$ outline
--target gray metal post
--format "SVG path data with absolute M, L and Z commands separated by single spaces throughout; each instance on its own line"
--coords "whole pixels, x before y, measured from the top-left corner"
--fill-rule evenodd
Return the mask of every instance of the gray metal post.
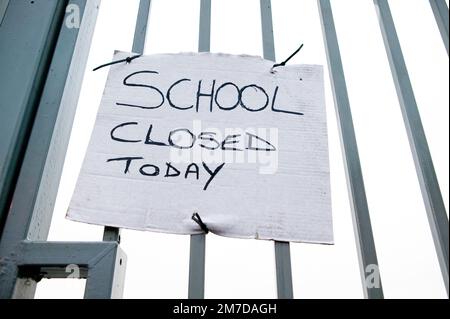
M 205 250 L 206 238 L 205 234 L 197 234 L 195 235 L 191 235 L 190 240 L 190 252 L 189 275 L 188 298 L 193 299 L 204 299 L 205 271 Z M 198 52 L 210 52 L 210 40 L 211 18 L 211 0 L 201 0 L 200 9 L 199 34 Z
M 18 268 L 15 262 L 17 256 L 16 249 L 22 240 L 45 240 L 47 237 L 72 124 L 98 10 L 99 0 L 72 0 L 66 1 L 10 1 L 0 31 L 0 41 L 2 45 L 0 51 L 0 83 L 1 107 L 0 128 L 9 138 L 7 142 L 0 145 L 11 145 L 16 149 L 20 149 L 21 145 L 26 145 L 20 157 L 8 155 L 6 163 L 23 159 L 16 181 L 0 243 L 0 298 L 23 297 L 30 297 L 34 296 L 35 282 L 28 285 L 21 279 L 17 280 Z M 63 22 L 72 12 L 65 13 L 67 4 L 73 4 L 79 8 L 81 27 L 69 27 Z M 1 187 L 5 185 L 1 179 Z
M 190 240 L 190 251 L 189 274 L 188 298 L 193 299 L 203 299 L 204 297 L 205 268 L 205 244 L 206 238 L 205 234 L 199 234 L 197 235 L 191 235 Z
M 2 10 L 6 10 L 0 28 L 0 57 L 0 84 L 0 109 L 2 113 L 0 119 L 0 134 L 2 138 L 0 145 L 0 234 L 3 228 L 17 176 L 22 161 L 24 149 L 38 102 L 38 98 L 48 71 L 50 58 L 58 35 L 65 8 L 64 2 L 38 2 L 33 5 L 29 2 L 23 1 L 15 1 L 8 4 L 2 4 Z
M 149 18 L 151 6 L 151 0 L 140 0 L 135 27 L 134 38 L 132 48 L 133 53 L 143 54 L 145 45 Z M 104 227 L 103 241 L 115 241 L 120 242 L 120 229 L 115 227 Z
M 422 123 L 402 52 L 389 6 L 387 0 L 374 0 L 375 5 L 384 42 L 402 113 L 419 181 L 436 250 L 445 286 L 448 294 L 449 290 L 449 223 L 442 197 Z
M 134 53 L 143 54 L 144 50 L 146 39 L 149 18 L 151 6 L 151 0 L 140 0 L 137 18 L 135 28 L 134 38 L 133 43 L 132 50 Z
M 276 272 L 277 286 L 277 294 L 279 299 L 292 299 L 293 297 L 292 274 L 290 252 L 290 246 L 288 242 L 283 242 L 275 241 L 274 247 L 275 251 Z M 263 52 L 264 58 L 275 62 L 275 53 L 273 29 L 272 17 L 271 0 L 260 0 L 261 22 L 262 26 Z
M 292 271 L 291 269 L 290 246 L 288 242 L 283 242 L 275 241 L 275 246 L 274 244 L 275 252 L 276 271 L 277 287 L 277 295 L 279 299 L 292 299 L 293 297 Z
M 199 34 L 198 52 L 210 52 L 210 41 L 211 19 L 211 0 L 201 0 L 200 11 Z
M 338 123 L 342 151 L 346 174 L 349 196 L 352 212 L 353 222 L 360 267 L 361 276 L 365 298 L 383 298 L 383 293 L 380 278 L 378 287 L 375 285 L 369 287 L 366 282 L 366 273 L 368 266 L 375 265 L 378 270 L 378 264 L 368 207 L 358 150 L 346 84 L 335 27 L 331 6 L 329 0 L 318 0 L 318 4 L 322 27 L 324 42 L 326 50 L 328 62 L 328 66 L 333 93 Z
M 449 51 L 449 10 L 446 4 L 445 0 L 430 0 L 430 5 L 434 14 L 437 25 L 439 30 L 446 49 L 448 55 Z
M 91 260 L 92 264 L 88 267 L 86 284 L 84 298 L 87 299 L 122 299 L 125 279 L 126 262 L 127 258 L 126 255 L 117 244 L 103 256 L 97 256 Z

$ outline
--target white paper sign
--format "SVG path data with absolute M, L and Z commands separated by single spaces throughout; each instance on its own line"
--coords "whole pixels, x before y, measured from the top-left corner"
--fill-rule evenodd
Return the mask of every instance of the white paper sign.
M 298 65 L 279 67 L 270 72 L 273 62 L 253 56 L 240 56 L 204 53 L 141 56 L 128 63 L 120 63 L 111 66 L 92 136 L 70 205 L 67 218 L 77 221 L 126 228 L 182 234 L 202 233 L 201 227 L 191 218 L 196 211 L 210 231 L 221 236 L 332 244 L 333 240 L 331 209 L 327 133 L 322 65 Z M 117 51 L 113 60 L 123 59 L 134 54 Z

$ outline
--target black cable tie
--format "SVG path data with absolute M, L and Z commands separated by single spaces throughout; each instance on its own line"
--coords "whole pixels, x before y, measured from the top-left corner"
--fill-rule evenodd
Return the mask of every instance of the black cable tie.
M 305 44 L 301 44 L 299 48 L 295 51 L 284 61 L 280 63 L 274 64 L 271 69 L 270 71 L 271 73 L 275 73 L 274 68 L 282 66 L 285 66 L 288 61 L 293 57 L 301 50 L 304 45 Z
M 93 69 L 92 71 L 95 71 L 104 67 L 124 62 L 129 63 L 133 60 L 141 56 L 142 55 L 134 55 L 136 56 L 128 57 L 124 59 L 119 60 L 110 62 L 99 66 Z
M 208 234 L 209 230 L 207 226 L 203 222 L 200 216 L 196 211 L 192 216 L 192 220 L 194 220 L 200 227 L 205 233 L 206 234 Z

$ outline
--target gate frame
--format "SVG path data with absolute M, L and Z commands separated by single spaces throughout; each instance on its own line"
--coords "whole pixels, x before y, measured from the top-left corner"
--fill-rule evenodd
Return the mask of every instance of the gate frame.
M 0 38 L 5 48 L 14 47 L 23 55 L 10 56 L 12 50 L 3 52 L 6 58 L 0 60 L 0 82 L 17 95 L 8 95 L 4 103 L 7 116 L 0 118 L 0 133 L 7 133 L 7 147 L 0 149 L 0 157 L 7 164 L 0 166 L 0 232 L 0 298 L 30 298 L 34 296 L 37 282 L 43 278 L 68 278 L 67 266 L 78 265 L 80 278 L 87 278 L 84 298 L 122 298 L 127 255 L 120 248 L 120 228 L 104 227 L 103 242 L 45 242 L 48 235 L 58 188 L 98 11 L 101 0 L 24 1 L 0 0 Z M 365 282 L 367 266 L 378 264 L 345 79 L 333 17 L 329 0 L 317 0 L 320 14 L 331 82 L 333 91 L 352 211 L 365 298 L 383 298 L 382 286 L 368 288 Z M 374 0 L 385 45 L 406 127 L 446 289 L 448 294 L 448 220 L 412 89 L 387 0 Z M 188 298 L 204 298 L 206 235 L 192 235 L 190 246 L 189 284 Z M 289 243 L 276 241 L 274 247 L 278 298 L 293 298 L 292 275 Z M 275 61 L 271 0 L 260 0 L 261 19 L 264 59 Z M 151 5 L 151 0 L 140 0 L 132 49 L 134 53 L 143 53 Z M 209 52 L 211 31 L 211 0 L 200 0 L 199 52 Z M 448 9 L 444 0 L 429 0 L 445 47 L 448 55 Z M 71 3 L 80 9 L 81 28 L 69 28 L 63 24 L 72 13 L 66 9 Z M 24 14 L 32 17 L 17 27 L 16 19 Z M 22 50 L 17 39 L 28 44 L 27 50 Z
M 2 2 L 2 13 L 0 37 L 6 47 L 18 47 L 17 39 L 23 43 L 28 38 L 31 49 L 20 61 L 9 60 L 0 77 L 1 82 L 17 86 L 15 92 L 22 92 L 23 112 L 16 115 L 20 134 L 13 134 L 18 128 L 5 125 L 1 127 L 11 128 L 8 142 L 16 147 L 23 145 L 23 151 L 12 150 L 17 154 L 8 155 L 9 170 L 16 171 L 11 166 L 21 167 L 16 177 L 10 172 L 9 183 L 1 182 L 5 192 L 12 193 L 9 203 L 0 243 L 0 298 L 33 298 L 37 282 L 43 278 L 67 278 L 66 266 L 73 264 L 80 266 L 80 278 L 86 278 L 85 298 L 118 298 L 122 297 L 126 257 L 117 242 L 46 242 L 70 134 L 99 7 L 101 0 L 67 0 L 62 1 L 20 1 Z M 69 5 L 75 5 L 79 10 L 81 25 L 71 29 L 63 24 L 74 13 L 67 9 Z M 14 20 L 26 14 L 33 18 L 24 21 L 18 27 Z M 24 80 L 31 82 L 29 90 L 18 90 Z M 5 103 L 5 109 L 19 108 L 16 103 Z M 24 79 L 24 69 L 31 75 Z M 3 117 L 1 121 L 11 121 L 12 118 Z M 19 67 L 10 61 L 19 63 Z

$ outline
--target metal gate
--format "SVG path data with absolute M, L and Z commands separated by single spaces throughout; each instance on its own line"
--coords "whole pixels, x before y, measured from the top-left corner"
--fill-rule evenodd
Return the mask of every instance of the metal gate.
M 50 223 L 93 32 L 101 0 L 21 1 L 0 0 L 0 94 L 1 98 L 0 129 L 0 223 L 1 230 L 0 253 L 0 298 L 32 298 L 38 281 L 43 278 L 67 278 L 66 267 L 73 264 L 80 266 L 80 276 L 87 279 L 84 298 L 113 298 L 122 296 L 126 258 L 120 247 L 120 229 L 105 226 L 103 242 L 46 242 Z M 387 0 L 374 0 L 379 22 L 407 133 L 447 294 L 449 285 L 449 224 L 427 142 L 393 20 Z M 351 111 L 332 12 L 329 0 L 318 0 L 318 4 L 336 111 L 352 212 L 364 294 L 368 298 L 383 298 L 382 285 L 373 287 L 366 285 L 367 269 L 378 264 Z M 205 235 L 192 235 L 190 241 L 190 256 L 188 297 L 193 298 L 204 298 L 205 258 Z M 274 242 L 278 298 L 293 298 L 293 292 L 289 242 Z M 264 58 L 275 61 L 271 0 L 260 0 Z M 151 0 L 140 0 L 132 51 L 143 54 Z M 200 0 L 199 51 L 206 52 L 210 50 L 211 0 Z M 429 0 L 448 54 L 448 8 L 444 0 Z M 80 10 L 80 28 L 67 28 L 63 24 L 73 6 Z M 28 19 L 26 24 L 17 24 L 22 19 Z

